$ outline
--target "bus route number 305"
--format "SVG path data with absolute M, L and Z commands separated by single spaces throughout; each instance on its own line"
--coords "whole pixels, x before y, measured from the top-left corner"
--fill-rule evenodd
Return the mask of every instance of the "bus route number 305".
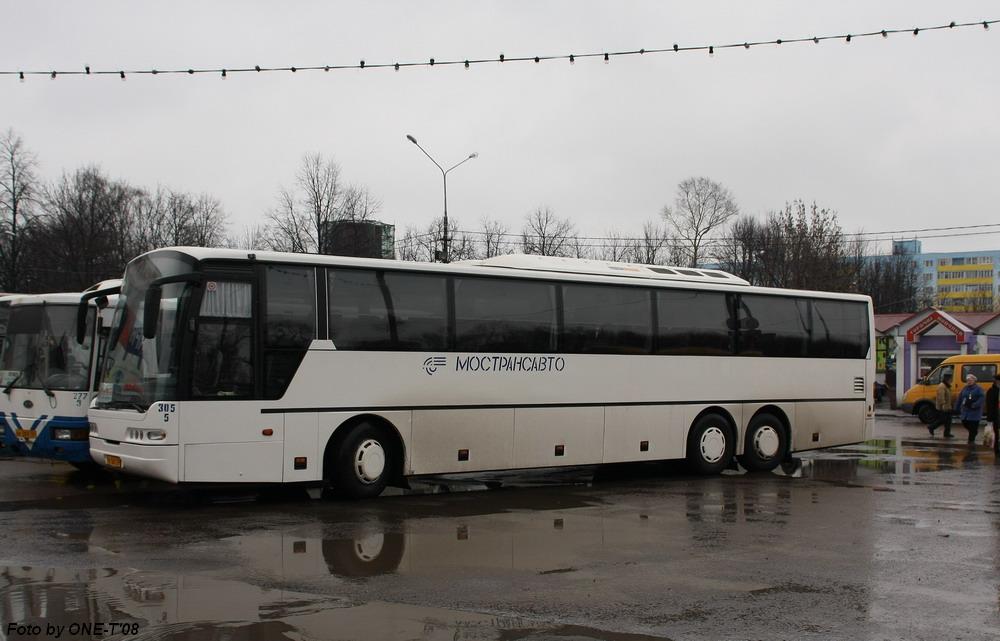
M 157 411 L 161 414 L 163 418 L 163 422 L 169 422 L 171 414 L 176 411 L 176 403 L 157 403 Z

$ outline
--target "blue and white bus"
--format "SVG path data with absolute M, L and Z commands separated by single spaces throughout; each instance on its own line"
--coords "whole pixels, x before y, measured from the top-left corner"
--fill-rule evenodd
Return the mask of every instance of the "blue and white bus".
M 864 441 L 872 433 L 874 364 L 872 306 L 867 296 L 760 288 L 720 271 L 514 255 L 453 264 L 424 264 L 372 259 L 199 248 L 167 248 L 144 254 L 128 264 L 111 331 L 100 391 L 90 410 L 92 457 L 109 468 L 177 483 L 231 482 L 324 484 L 349 497 L 377 496 L 387 484 L 405 485 L 408 476 L 686 458 L 696 471 L 716 474 L 738 457 L 746 468 L 773 469 L 791 452 Z
M 6 454 L 65 461 L 80 467 L 92 466 L 88 445 L 88 423 L 86 413 L 93 395 L 104 341 L 102 328 L 107 326 L 121 281 L 103 281 L 83 293 L 60 293 L 16 296 L 10 299 L 6 331 L 0 355 L 0 446 Z M 78 319 L 81 302 L 85 305 L 85 315 Z

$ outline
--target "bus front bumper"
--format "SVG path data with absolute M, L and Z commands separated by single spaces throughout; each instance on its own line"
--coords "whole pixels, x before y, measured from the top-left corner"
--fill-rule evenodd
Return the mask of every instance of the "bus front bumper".
M 179 483 L 178 474 L 179 470 L 177 445 L 143 445 L 121 442 L 110 442 L 99 437 L 90 436 L 90 454 L 94 461 L 108 469 L 164 481 L 170 483 Z

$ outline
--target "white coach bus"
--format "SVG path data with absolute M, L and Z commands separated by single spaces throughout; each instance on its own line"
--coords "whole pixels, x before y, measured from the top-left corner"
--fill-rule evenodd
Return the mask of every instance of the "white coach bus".
M 748 469 L 773 469 L 791 452 L 863 441 L 872 434 L 874 359 L 871 300 L 864 296 L 759 288 L 721 271 L 515 255 L 451 264 L 428 264 L 342 257 L 200 248 L 167 248 L 144 254 L 129 263 L 111 330 L 100 390 L 89 411 L 91 455 L 101 465 L 174 483 L 247 482 L 324 484 L 349 497 L 370 497 L 415 475 L 686 458 L 697 472 L 716 473 L 730 466 L 735 455 Z

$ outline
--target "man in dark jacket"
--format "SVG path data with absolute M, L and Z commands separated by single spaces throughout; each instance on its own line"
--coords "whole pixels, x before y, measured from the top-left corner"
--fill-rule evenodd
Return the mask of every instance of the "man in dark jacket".
M 985 396 L 974 375 L 970 374 L 966 378 L 966 384 L 961 391 L 958 397 L 955 409 L 960 415 L 963 425 L 968 431 L 968 443 L 973 444 L 977 435 L 979 425 L 983 412 Z
M 993 434 L 993 447 L 995 453 L 1000 454 L 1000 444 L 997 437 L 1000 436 L 998 430 L 1000 419 L 1000 392 L 1000 372 L 994 378 L 993 385 L 987 390 L 985 398 L 985 407 L 987 419 L 992 424 Z

